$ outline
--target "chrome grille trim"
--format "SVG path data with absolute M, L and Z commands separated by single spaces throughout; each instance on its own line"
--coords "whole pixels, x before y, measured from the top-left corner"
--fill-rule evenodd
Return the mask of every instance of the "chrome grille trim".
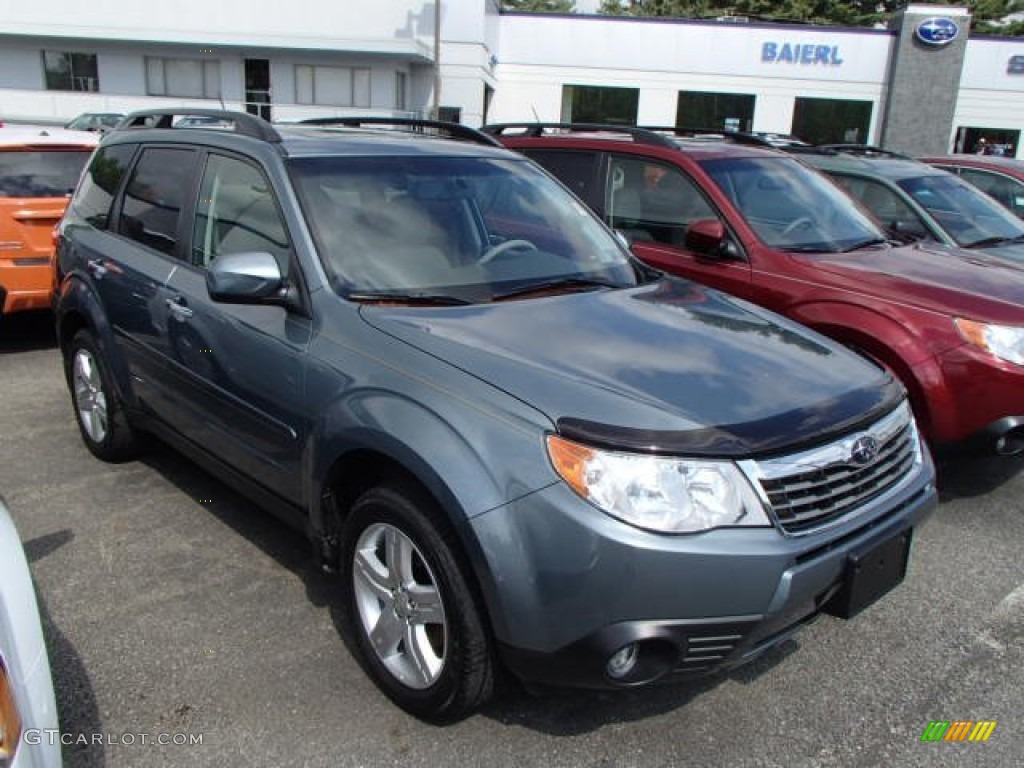
M 896 491 L 911 479 L 923 461 L 920 439 L 908 405 L 904 403 L 868 428 L 823 446 L 795 454 L 762 460 L 742 461 L 740 466 L 752 482 L 775 525 L 787 535 L 808 534 L 842 521 L 847 515 L 859 511 L 864 503 Z M 853 445 L 865 437 L 872 437 L 878 445 L 877 455 L 865 465 L 858 464 L 852 460 Z

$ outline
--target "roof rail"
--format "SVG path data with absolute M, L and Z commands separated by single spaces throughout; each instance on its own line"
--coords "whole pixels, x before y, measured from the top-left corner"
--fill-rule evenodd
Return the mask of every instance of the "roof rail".
M 894 151 L 871 145 L 848 143 L 838 143 L 836 144 L 827 144 L 819 145 L 817 149 L 839 153 L 855 155 L 880 156 L 904 159 L 910 159 L 908 155 Z
M 501 143 L 488 135 L 462 124 L 428 119 L 384 117 L 366 117 L 343 116 L 339 117 L 312 118 L 299 121 L 301 125 L 360 127 L 367 126 L 390 126 L 405 129 L 409 132 L 426 133 L 432 131 L 441 136 L 457 140 L 467 141 L 488 146 L 501 147 Z
M 513 135 L 521 135 L 531 137 L 543 136 L 545 131 L 569 133 L 574 132 L 608 132 L 625 134 L 631 137 L 635 142 L 675 149 L 679 148 L 672 140 L 654 130 L 640 127 L 598 123 L 549 123 L 536 122 L 532 123 L 505 123 L 482 126 L 481 131 L 492 136 Z
M 748 131 L 738 131 L 715 128 L 684 127 L 674 126 L 643 126 L 644 129 L 664 133 L 670 133 L 678 137 L 686 138 L 727 141 L 739 144 L 796 152 L 811 150 L 812 145 L 794 136 L 770 132 Z
M 175 117 L 207 117 L 219 119 L 233 124 L 235 132 L 269 142 L 281 142 L 281 135 L 265 120 L 249 113 L 227 110 L 182 107 L 145 110 L 129 113 L 114 130 L 129 130 L 143 128 L 178 128 L 174 124 Z

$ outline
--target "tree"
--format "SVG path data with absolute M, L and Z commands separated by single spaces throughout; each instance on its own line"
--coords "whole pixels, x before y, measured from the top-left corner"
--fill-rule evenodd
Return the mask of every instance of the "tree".
M 575 6 L 575 0 L 501 0 L 500 5 L 503 10 L 543 13 L 573 13 L 576 11 Z

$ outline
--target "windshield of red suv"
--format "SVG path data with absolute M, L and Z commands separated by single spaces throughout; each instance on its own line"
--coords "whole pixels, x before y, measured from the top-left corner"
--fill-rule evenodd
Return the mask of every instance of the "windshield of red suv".
M 849 197 L 823 176 L 793 159 L 784 157 L 744 157 L 707 160 L 700 164 L 764 243 L 779 250 L 797 252 L 834 252 L 847 251 L 870 243 L 884 242 L 886 237 L 874 222 L 853 205 Z
M 322 157 L 293 159 L 291 169 L 327 270 L 339 281 L 338 290 L 350 297 L 401 295 L 411 298 L 448 300 L 454 303 L 486 301 L 545 290 L 631 286 L 638 283 L 638 273 L 622 244 L 580 203 L 530 162 L 480 157 L 393 156 L 389 157 Z
M 966 247 L 993 245 L 1024 238 L 1024 222 L 970 184 L 953 175 L 931 175 L 921 177 L 904 179 L 897 182 L 916 202 L 927 210 L 958 245 Z

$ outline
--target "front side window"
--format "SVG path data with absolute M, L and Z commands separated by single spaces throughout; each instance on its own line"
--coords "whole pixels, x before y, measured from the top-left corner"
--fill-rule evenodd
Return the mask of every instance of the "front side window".
M 961 177 L 998 201 L 1019 216 L 1024 215 L 1024 184 L 1017 180 L 1003 175 L 973 168 L 963 168 L 959 170 Z
M 292 160 L 292 171 L 323 261 L 344 293 L 387 292 L 446 297 L 459 302 L 487 301 L 554 282 L 574 282 L 620 286 L 637 284 L 636 270 L 626 251 L 583 204 L 565 192 L 564 188 L 525 159 L 405 157 L 303 158 Z
M 896 191 L 879 182 L 859 177 L 836 175 L 835 180 L 855 198 L 859 201 L 891 232 L 902 239 L 914 240 L 930 237 L 929 229 L 924 221 Z
M 92 53 L 43 51 L 43 62 L 46 90 L 99 92 L 99 79 L 97 55 Z
M 300 65 L 295 67 L 296 93 L 296 103 L 314 105 L 370 107 L 371 98 L 371 70 L 367 68 L 359 68 L 324 66 Z
M 958 245 L 965 247 L 976 247 L 1024 238 L 1024 224 L 992 199 L 967 182 L 951 174 L 903 179 L 898 182 L 899 186 L 930 214 Z
M 218 98 L 221 94 L 219 61 L 206 60 L 146 57 L 146 75 L 147 91 L 148 95 L 194 98 Z
M 111 207 L 117 191 L 135 149 L 134 144 L 118 144 L 98 149 L 82 181 L 77 194 L 72 204 L 74 213 L 96 228 L 104 229 L 108 226 Z
M 178 229 L 181 208 L 189 188 L 197 155 L 193 150 L 164 148 L 149 148 L 144 150 L 132 173 L 125 191 L 119 222 L 119 232 L 135 241 L 168 255 L 177 255 Z
M 854 249 L 870 242 L 883 241 L 886 237 L 870 218 L 850 204 L 849 198 L 829 180 L 790 157 L 741 157 L 706 160 L 700 164 L 764 243 L 771 247 L 793 252 L 836 252 Z
M 683 246 L 686 229 L 693 221 L 718 217 L 695 184 L 678 169 L 656 161 L 625 156 L 614 156 L 608 166 L 608 175 L 606 207 L 608 221 L 613 228 L 622 232 L 632 240 L 650 241 L 677 246 Z
M 193 263 L 206 267 L 222 254 L 253 252 L 266 252 L 274 256 L 281 268 L 283 274 L 287 274 L 290 249 L 285 226 L 268 183 L 258 169 L 240 160 L 218 155 L 210 155 L 204 174 L 193 229 Z

